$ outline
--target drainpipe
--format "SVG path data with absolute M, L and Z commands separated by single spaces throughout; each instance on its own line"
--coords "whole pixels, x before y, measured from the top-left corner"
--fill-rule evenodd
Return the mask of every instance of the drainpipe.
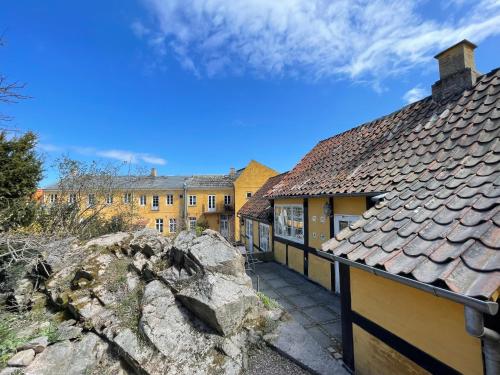
M 187 185 L 186 181 L 184 181 L 183 186 L 183 193 L 184 203 L 183 216 L 185 227 L 185 228 L 189 229 L 189 225 L 187 217 L 187 198 L 188 200 L 187 193 Z
M 484 359 L 485 374 L 487 375 L 500 374 L 500 334 L 488 328 L 484 327 L 484 322 L 483 313 L 469 306 L 464 306 L 464 312 L 466 331 L 472 336 L 480 338 L 482 340 L 482 344 Z

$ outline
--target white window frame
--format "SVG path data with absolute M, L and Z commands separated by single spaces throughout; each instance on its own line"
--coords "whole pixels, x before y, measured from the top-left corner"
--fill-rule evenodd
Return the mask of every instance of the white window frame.
M 264 252 L 270 251 L 269 247 L 270 227 L 268 224 L 263 223 L 259 223 L 259 244 L 260 249 Z
M 95 194 L 91 193 L 92 194 L 88 194 L 87 199 L 87 203 L 89 208 L 90 207 L 95 206 L 96 204 Z
M 197 222 L 197 218 L 195 217 L 189 217 L 189 229 L 191 230 L 195 230 L 196 228 Z
M 73 193 L 70 193 L 68 199 L 68 203 L 71 204 L 76 204 L 77 198 L 77 194 Z
M 253 221 L 249 219 L 245 219 L 245 236 L 247 240 L 246 242 L 247 248 L 246 248 L 248 252 L 253 253 Z
M 176 233 L 177 229 L 177 222 L 176 218 L 170 218 L 169 221 L 169 233 Z
M 157 195 L 153 195 L 152 198 L 151 205 L 151 209 L 154 211 L 158 211 L 159 209 L 159 196 Z
M 163 218 L 157 218 L 155 221 L 155 225 L 156 229 L 159 233 L 163 233 L 164 227 L 163 228 L 164 223 L 163 222 Z
M 209 195 L 208 196 L 208 212 L 215 212 L 216 210 L 216 195 L 212 194 L 211 194 Z M 211 200 L 213 203 L 213 208 L 211 205 Z
M 132 201 L 132 193 L 124 193 L 123 200 L 125 204 L 130 204 Z
M 166 204 L 169 205 L 173 205 L 174 203 L 174 195 L 172 194 L 167 194 L 166 197 Z
M 231 205 L 232 201 L 231 203 L 231 195 L 225 195 L 224 198 L 224 205 Z
M 106 204 L 111 205 L 109 204 L 113 204 L 113 196 L 110 192 L 110 194 L 107 194 L 106 199 Z
M 147 197 L 146 195 L 142 195 L 140 196 L 140 200 L 139 204 L 142 206 L 146 206 L 147 202 Z
M 303 244 L 304 242 L 304 231 L 305 227 L 304 218 L 304 208 L 302 204 L 277 204 L 274 208 L 274 235 L 277 237 L 289 240 L 293 242 Z M 280 229 L 283 229 L 283 224 L 280 223 L 280 220 L 285 220 L 276 213 L 278 209 L 285 210 L 289 208 L 291 212 L 291 221 L 290 236 Z M 302 233 L 301 237 L 298 237 L 295 232 L 297 227 L 294 224 L 294 208 L 300 208 L 302 212 L 302 218 L 301 223 Z
M 195 195 L 189 195 L 189 199 L 188 200 L 189 206 L 196 206 L 197 204 L 197 196 Z
M 58 194 L 52 193 L 49 196 L 49 203 L 55 203 L 57 202 Z
M 360 219 L 361 215 L 334 215 L 334 235 L 337 235 L 340 231 L 340 222 L 343 221 L 347 221 L 349 225 Z M 334 292 L 338 294 L 340 294 L 340 277 L 339 275 L 340 269 L 338 261 L 335 261 L 334 264 L 335 275 Z

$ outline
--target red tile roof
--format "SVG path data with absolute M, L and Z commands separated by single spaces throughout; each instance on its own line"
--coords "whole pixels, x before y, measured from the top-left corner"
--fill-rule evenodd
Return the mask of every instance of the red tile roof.
M 353 261 L 412 278 L 422 282 L 446 287 L 451 290 L 472 297 L 490 299 L 500 287 L 500 69 L 479 78 L 473 88 L 438 104 L 428 98 L 404 108 L 396 113 L 320 143 L 272 191 L 272 195 L 297 194 L 326 194 L 350 192 L 388 192 L 384 202 L 366 212 L 360 220 L 323 245 L 324 250 Z
M 243 206 L 238 212 L 240 216 L 258 220 L 264 222 L 271 223 L 270 219 L 271 217 L 272 211 L 269 199 L 265 197 L 265 194 L 284 178 L 286 175 L 286 173 L 282 173 L 282 174 L 269 178 L 266 182 Z

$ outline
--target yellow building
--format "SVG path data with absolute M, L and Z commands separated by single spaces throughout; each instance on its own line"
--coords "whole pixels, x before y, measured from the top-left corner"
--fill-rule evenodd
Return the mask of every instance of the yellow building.
M 481 75 L 476 71 L 472 43 L 464 41 L 438 55 L 440 78 L 432 87 L 432 95 L 402 108 L 398 111 L 320 142 L 266 195 L 274 208 L 273 247 L 274 259 L 341 295 L 343 361 L 355 374 L 418 374 L 429 373 L 500 374 L 500 316 L 498 312 L 498 298 L 500 294 L 500 223 L 498 219 L 500 164 L 498 144 L 500 139 L 500 69 Z
M 136 213 L 146 227 L 155 229 L 166 235 L 171 235 L 183 228 L 193 229 L 203 221 L 211 228 L 218 231 L 231 241 L 235 241 L 235 231 L 239 236 L 239 228 L 236 224 L 235 217 L 236 207 L 241 207 L 248 198 L 263 185 L 270 175 L 275 175 L 277 172 L 253 160 L 246 167 L 239 170 L 231 169 L 230 174 L 224 175 L 162 176 L 158 176 L 154 167 L 150 176 L 119 176 L 89 179 L 84 177 L 72 185 L 78 188 L 71 188 L 65 181 L 43 188 L 44 203 L 49 204 L 61 199 L 71 202 L 78 202 L 81 210 L 91 210 L 99 205 L 105 215 L 111 215 L 128 210 Z
M 272 226 L 272 221 L 273 209 L 270 202 L 264 195 L 273 188 L 287 173 L 283 173 L 269 178 L 266 182 L 242 207 L 238 212 L 238 216 L 243 224 L 241 232 L 241 241 L 245 247 L 247 252 L 259 255 L 259 258 L 267 259 L 271 260 L 273 249 Z

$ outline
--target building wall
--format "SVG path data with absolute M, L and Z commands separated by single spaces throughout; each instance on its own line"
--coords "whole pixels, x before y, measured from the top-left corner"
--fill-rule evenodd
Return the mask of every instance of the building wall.
M 362 375 L 397 374 L 410 374 L 415 375 L 430 374 L 412 361 L 390 347 L 358 326 L 353 325 L 353 339 L 355 351 L 354 356 L 355 360 L 356 374 Z
M 366 202 L 366 196 L 346 196 L 344 197 L 334 197 L 334 214 L 345 215 L 360 215 L 364 213 L 367 209 Z
M 218 231 L 220 230 L 220 215 L 223 214 L 230 216 L 234 216 L 234 209 L 226 213 L 224 209 L 224 196 L 228 195 L 231 196 L 232 207 L 234 207 L 234 192 L 232 188 L 221 188 L 215 189 L 188 189 L 186 193 L 187 211 L 187 217 L 195 217 L 199 220 L 202 219 L 206 219 L 210 229 Z M 208 195 L 215 195 L 216 209 L 215 213 L 208 213 Z M 189 204 L 189 195 L 196 195 L 196 206 L 190 206 Z M 232 233 L 233 228 L 230 228 L 230 235 Z
M 332 287 L 331 262 L 325 259 L 320 257 L 313 254 L 308 254 L 308 277 L 312 280 L 326 288 L 331 291 Z
M 254 248 L 255 250 L 255 246 L 260 247 L 259 230 L 259 222 L 255 220 L 252 221 L 253 227 L 253 242 Z
M 252 195 L 271 177 L 276 176 L 278 172 L 253 160 L 246 166 L 244 171 L 240 175 L 234 182 L 235 206 L 235 212 L 238 212 L 247 200 L 246 193 L 251 191 Z M 235 237 L 236 241 L 240 241 L 240 225 L 235 225 Z
M 274 242 L 274 259 L 278 262 L 282 264 L 286 264 L 286 245 L 282 243 L 278 242 Z
M 316 249 L 321 249 L 321 244 L 329 239 L 330 239 L 330 215 L 325 215 L 324 210 L 324 206 L 329 203 L 329 198 L 325 197 L 320 198 L 310 198 L 308 201 L 309 219 L 308 217 L 309 231 L 309 246 Z
M 425 352 L 440 361 L 462 373 L 471 374 L 483 374 L 481 343 L 479 339 L 471 336 L 465 331 L 464 312 L 463 305 L 433 295 L 416 289 L 351 267 L 350 271 L 351 301 L 352 310 Z M 377 373 L 384 373 L 387 366 L 401 365 L 403 369 L 408 367 L 407 359 L 401 360 L 393 354 L 375 360 L 378 343 L 376 338 L 367 338 L 365 334 L 356 329 L 354 350 L 356 372 Z
M 289 245 L 288 248 L 288 266 L 292 269 L 302 274 L 304 273 L 304 251 L 302 250 Z

